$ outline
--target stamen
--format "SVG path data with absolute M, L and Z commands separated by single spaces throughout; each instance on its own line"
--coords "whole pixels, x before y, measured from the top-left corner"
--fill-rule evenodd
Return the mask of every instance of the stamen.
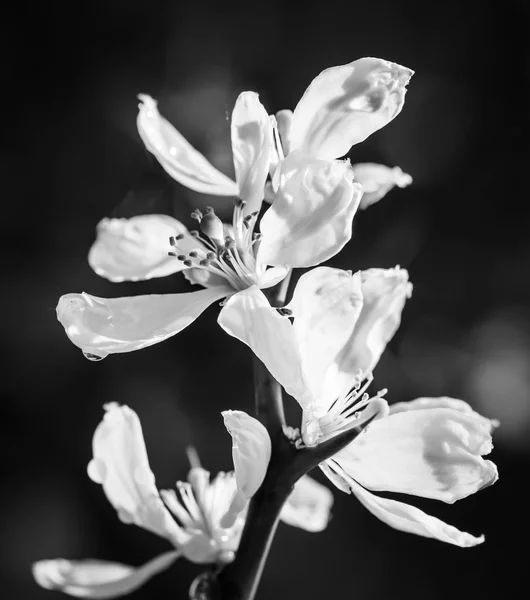
M 184 265 L 187 267 L 192 267 L 193 265 L 192 261 L 187 259 L 183 261 Z
M 198 454 L 196 450 L 193 446 L 190 446 L 186 447 L 186 452 L 191 468 L 200 468 L 201 466 L 200 460 Z
M 191 218 L 197 220 L 200 224 L 203 218 L 203 214 L 199 209 L 195 209 L 191 214 Z
M 170 251 L 168 251 L 167 255 L 168 253 L 168 255 L 173 257 L 177 257 L 177 256 L 176 252 Z
M 179 261 L 185 261 L 186 259 L 186 255 L 180 254 L 176 256 Z
M 196 251 L 190 251 L 189 253 L 189 257 L 194 258 L 198 258 L 198 252 Z

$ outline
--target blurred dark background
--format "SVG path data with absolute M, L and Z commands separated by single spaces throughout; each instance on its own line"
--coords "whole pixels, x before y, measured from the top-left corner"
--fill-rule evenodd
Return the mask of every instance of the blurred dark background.
M 402 326 L 375 372 L 377 388 L 388 387 L 390 402 L 443 394 L 464 398 L 485 415 L 500 418 L 492 457 L 499 466 L 500 480 L 495 486 L 452 506 L 410 498 L 415 505 L 469 532 L 486 534 L 486 543 L 474 549 L 461 549 L 392 530 L 370 515 L 354 498 L 335 491 L 334 518 L 325 532 L 314 535 L 280 526 L 257 598 L 357 598 L 365 600 L 495 598 L 507 588 L 525 585 L 526 557 L 522 546 L 529 533 L 526 485 L 530 460 L 530 257 L 528 197 L 530 110 L 529 4 L 526 0 L 421 2 L 417 0 L 366 2 L 308 2 L 298 5 L 272 0 L 265 3 L 96 0 L 87 3 L 18 3 L 2 20 L 3 103 L 2 204 L 3 401 L 0 440 L 3 459 L 1 595 L 4 600 L 52 598 L 54 593 L 40 590 L 30 576 L 30 564 L 37 559 L 94 557 L 139 565 L 168 547 L 160 538 L 119 522 L 99 487 L 86 477 L 92 435 L 106 401 L 126 402 L 140 414 L 152 467 L 162 488 L 187 475 L 185 447 L 193 442 L 211 472 L 231 468 L 230 441 L 219 412 L 226 408 L 251 410 L 252 387 L 249 351 L 216 327 L 216 306 L 178 337 L 148 349 L 91 363 L 67 339 L 55 316 L 56 301 L 62 293 L 86 291 L 101 297 L 183 291 L 188 284 L 178 276 L 146 283 L 112 284 L 94 275 L 85 259 L 100 218 L 163 211 L 187 222 L 191 208 L 215 202 L 171 181 L 142 146 L 135 128 L 138 92 L 159 98 L 161 111 L 221 170 L 232 175 L 227 117 L 240 90 L 256 90 L 270 112 L 293 107 L 312 78 L 324 68 L 366 56 L 380 56 L 415 69 L 402 114 L 351 152 L 352 162 L 372 161 L 401 167 L 415 178 L 411 188 L 396 191 L 356 218 L 353 242 L 330 264 L 349 269 L 400 265 L 409 269 L 415 291 L 404 312 Z M 131 598 L 187 598 L 188 587 L 200 568 L 182 560 Z

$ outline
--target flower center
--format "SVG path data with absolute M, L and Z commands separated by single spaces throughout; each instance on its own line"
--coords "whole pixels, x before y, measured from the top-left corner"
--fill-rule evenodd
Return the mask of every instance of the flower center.
M 264 269 L 256 262 L 256 244 L 261 238 L 261 234 L 254 232 L 257 219 L 258 211 L 244 217 L 245 202 L 239 199 L 235 199 L 232 225 L 223 224 L 211 207 L 207 207 L 204 213 L 198 209 L 194 211 L 191 216 L 198 221 L 200 230 L 189 231 L 191 235 L 198 240 L 197 248 L 186 254 L 179 250 L 179 241 L 184 238 L 183 234 L 170 237 L 170 245 L 175 249 L 167 253 L 184 263 L 185 267 L 201 270 L 224 279 L 237 291 L 243 290 L 257 283 Z
M 330 408 L 322 415 L 314 413 L 306 417 L 303 429 L 303 440 L 306 445 L 311 446 L 325 441 L 339 434 L 361 425 L 376 414 L 385 410 L 386 402 L 380 400 L 387 393 L 388 389 L 382 389 L 374 396 L 370 397 L 366 390 L 373 381 L 373 377 L 371 373 L 365 377 L 361 374 L 356 377 L 352 389 L 346 394 L 336 399 Z

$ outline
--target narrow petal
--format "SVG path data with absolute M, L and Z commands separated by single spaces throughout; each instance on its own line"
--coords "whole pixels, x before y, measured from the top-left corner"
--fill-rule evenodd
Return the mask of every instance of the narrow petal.
M 378 58 L 362 58 L 346 65 L 334 67 L 325 70 L 314 79 L 305 92 L 294 110 L 289 139 L 291 150 L 302 149 L 313 157 L 328 160 L 344 156 L 353 145 L 363 141 L 370 135 L 384 126 L 397 116 L 403 107 L 407 84 L 413 74 L 410 69 Z
M 398 167 L 390 168 L 383 165 L 372 163 L 361 163 L 352 165 L 355 181 L 361 184 L 363 188 L 363 194 L 360 205 L 360 209 L 365 209 L 382 199 L 394 186 L 404 188 L 412 183 L 412 177 L 403 171 Z
M 282 165 L 280 183 L 276 198 L 261 220 L 260 229 L 263 235 L 258 252 L 258 261 L 264 264 L 275 265 L 288 265 L 294 267 L 306 267 L 318 265 L 338 253 L 351 238 L 352 221 L 362 195 L 362 188 L 353 181 L 353 174 L 347 161 L 325 161 L 309 159 L 297 153 L 289 155 Z
M 257 491 L 263 482 L 269 465 L 271 453 L 271 440 L 265 427 L 256 419 L 241 411 L 222 411 L 225 426 L 232 437 L 232 452 L 237 490 L 236 494 L 227 512 L 220 522 L 224 528 L 232 526 L 237 516 L 246 506 L 248 501 Z
M 234 295 L 225 304 L 219 316 L 218 322 L 226 332 L 246 344 L 265 365 L 272 375 L 286 390 L 290 394 L 295 397 L 302 406 L 307 406 L 312 403 L 313 399 L 303 378 L 297 344 L 292 326 L 288 318 L 279 315 L 277 311 L 271 307 L 265 296 L 257 287 L 253 286 Z
M 285 307 L 292 311 L 294 319 L 293 327 L 298 344 L 305 381 L 309 385 L 322 408 L 326 410 L 336 397 L 328 397 L 325 385 L 325 375 L 330 365 L 341 352 L 351 336 L 362 308 L 363 301 L 361 287 L 361 277 L 359 273 L 354 275 L 350 272 L 324 267 L 319 267 L 303 274 L 298 281 L 291 302 Z
M 148 151 L 152 153 L 166 172 L 175 180 L 187 187 L 200 193 L 227 196 L 238 196 L 238 185 L 210 164 L 204 156 L 200 153 L 159 113 L 156 101 L 144 94 L 138 96 L 140 100 L 137 125 L 140 136 Z
M 130 218 L 111 219 L 105 218 L 97 225 L 97 238 L 89 251 L 88 260 L 91 267 L 99 275 L 114 282 L 135 281 L 170 275 L 186 268 L 183 262 L 167 254 L 174 249 L 170 244 L 170 238 L 178 235 L 183 236 L 178 242 L 180 254 L 202 247 L 201 242 L 191 236 L 185 226 L 171 216 L 159 214 L 137 216 Z
M 57 316 L 71 341 L 82 350 L 87 358 L 98 360 L 112 353 L 130 352 L 156 344 L 176 334 L 192 323 L 209 305 L 234 292 L 230 287 L 215 287 L 188 293 L 161 295 L 148 295 L 107 299 L 89 295 L 85 293 L 64 295 L 59 300 L 57 308 Z
M 350 484 L 353 492 L 362 504 L 374 515 L 388 525 L 398 530 L 438 540 L 461 547 L 472 547 L 485 541 L 484 536 L 476 537 L 468 533 L 463 532 L 439 519 L 425 513 L 416 507 L 394 500 L 377 497 L 360 486 L 355 481 L 351 480 Z
M 164 505 L 155 484 L 155 478 L 150 468 L 141 425 L 137 414 L 127 406 L 121 406 L 115 403 L 105 405 L 106 414 L 96 429 L 93 438 L 93 458 L 88 466 L 89 477 L 96 483 L 101 484 L 108 500 L 117 511 L 119 519 L 126 523 L 132 523 L 176 543 L 179 537 L 179 528 Z
M 399 412 L 373 422 L 363 435 L 358 436 L 352 443 L 333 457 L 346 473 L 366 488 L 376 491 L 388 491 L 411 494 L 452 503 L 494 483 L 498 478 L 496 466 L 480 457 L 492 450 L 491 423 L 482 417 L 449 408 L 433 408 Z
M 232 114 L 231 129 L 232 146 L 236 178 L 239 190 L 239 197 L 246 202 L 245 213 L 249 214 L 255 211 L 259 211 L 264 195 L 265 182 L 267 178 L 273 150 L 273 138 L 272 127 L 268 113 L 259 100 L 258 94 L 251 92 L 244 92 L 239 95 Z
M 115 598 L 129 594 L 141 586 L 153 576 L 170 567 L 179 556 L 178 551 L 171 551 L 165 553 L 137 568 L 122 564 L 90 559 L 75 561 L 61 559 L 37 561 L 32 567 L 33 575 L 37 583 L 45 589 L 56 590 L 75 597 L 84 598 Z
M 328 523 L 330 516 L 330 512 L 333 502 L 333 495 L 330 490 L 313 479 L 306 475 L 297 481 L 281 512 L 280 518 L 286 524 L 312 532 L 318 532 L 324 530 Z

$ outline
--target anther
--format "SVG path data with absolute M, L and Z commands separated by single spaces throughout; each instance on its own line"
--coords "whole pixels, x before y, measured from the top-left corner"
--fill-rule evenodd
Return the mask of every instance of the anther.
M 176 256 L 179 261 L 185 261 L 186 259 L 186 255 L 180 254 Z
M 170 256 L 175 257 L 178 255 L 174 252 L 170 251 L 167 254 Z
M 170 236 L 169 239 L 169 243 L 171 246 L 175 246 L 176 244 L 176 238 L 174 236 Z
M 239 198 L 235 198 L 234 201 L 234 206 L 237 208 L 243 208 L 245 205 L 245 201 Z
M 200 223 L 203 218 L 203 214 L 199 209 L 195 209 L 191 214 L 191 218 L 196 219 Z
M 189 257 L 192 258 L 197 258 L 198 256 L 198 252 L 196 251 L 190 251 L 189 253 Z
M 205 210 L 205 214 L 215 214 L 213 207 L 207 206 Z
M 184 239 L 185 235 L 181 233 L 181 234 L 176 235 L 175 238 L 176 240 L 180 240 Z
M 278 313 L 282 316 L 292 316 L 292 310 L 282 307 L 276 309 Z
M 183 264 L 187 267 L 192 267 L 193 264 L 191 260 L 187 260 L 187 259 L 183 261 Z
M 205 267 L 211 266 L 210 265 L 210 260 L 206 259 L 203 259 L 199 261 L 199 265 Z
M 210 260 L 214 260 L 216 258 L 216 254 L 213 252 L 208 252 L 206 255 L 206 259 Z
M 190 233 L 191 236 L 194 237 L 198 238 L 200 235 L 199 231 L 195 230 L 191 230 Z

